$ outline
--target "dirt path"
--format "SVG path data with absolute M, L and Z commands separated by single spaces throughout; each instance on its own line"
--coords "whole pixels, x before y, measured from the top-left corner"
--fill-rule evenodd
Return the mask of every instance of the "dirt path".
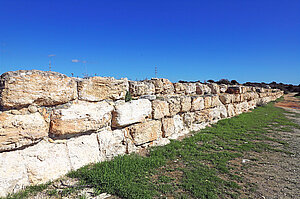
M 247 197 L 256 198 L 276 199 L 287 198 L 291 198 L 300 199 L 300 129 L 295 129 L 291 132 L 277 132 L 272 135 L 276 138 L 279 138 L 288 143 L 288 146 L 279 146 L 284 150 L 291 152 L 291 154 L 280 152 L 274 152 L 252 153 L 248 154 L 245 158 L 250 160 L 252 159 L 258 161 L 251 161 L 243 166 L 245 171 L 244 177 L 250 186 L 256 183 L 258 187 L 253 187 L 254 191 Z M 293 94 L 284 95 L 284 101 L 278 102 L 275 106 L 281 107 L 290 112 L 296 113 L 300 114 L 300 100 L 294 97 Z M 300 115 L 292 117 L 291 113 L 286 115 L 300 125 Z

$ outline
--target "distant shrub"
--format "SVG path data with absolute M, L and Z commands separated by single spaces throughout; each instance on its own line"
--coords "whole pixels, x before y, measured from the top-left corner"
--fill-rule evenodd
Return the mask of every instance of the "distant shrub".
M 235 80 L 231 80 L 231 84 L 236 85 L 240 84 Z
M 216 83 L 221 84 L 230 84 L 230 81 L 227 79 L 221 79 Z
M 125 102 L 128 102 L 132 100 L 132 97 L 130 92 L 128 91 L 127 90 L 125 97 Z
M 213 80 L 208 80 L 207 82 L 212 83 L 216 82 Z

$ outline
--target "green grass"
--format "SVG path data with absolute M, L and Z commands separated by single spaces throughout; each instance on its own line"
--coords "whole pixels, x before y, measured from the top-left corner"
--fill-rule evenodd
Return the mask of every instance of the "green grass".
M 82 184 L 92 185 L 97 193 L 107 192 L 125 198 L 143 198 L 164 197 L 170 195 L 180 198 L 213 198 L 226 197 L 237 198 L 239 194 L 239 187 L 238 182 L 241 178 L 233 173 L 233 168 L 228 166 L 228 161 L 242 156 L 245 151 L 282 151 L 268 145 L 263 141 L 270 141 L 285 144 L 285 142 L 269 137 L 270 131 L 282 130 L 289 131 L 293 128 L 299 128 L 299 125 L 293 123 L 284 116 L 284 110 L 275 107 L 271 104 L 257 108 L 251 112 L 242 114 L 233 118 L 222 120 L 216 124 L 197 133 L 181 141 L 173 141 L 168 145 L 161 147 L 151 148 L 149 157 L 141 157 L 135 154 L 116 157 L 114 160 L 100 163 L 84 167 L 76 171 L 69 173 L 69 177 L 79 178 Z
M 103 162 L 83 167 L 76 171 L 72 171 L 67 176 L 79 179 L 81 184 L 90 186 L 94 188 L 96 195 L 104 192 L 118 196 L 122 198 L 164 198 L 171 196 L 178 198 L 237 198 L 240 194 L 240 183 L 242 178 L 233 167 L 229 166 L 229 161 L 242 156 L 246 151 L 277 151 L 286 152 L 281 149 L 275 148 L 265 142 L 276 142 L 286 146 L 286 143 L 270 136 L 277 130 L 289 131 L 293 128 L 299 128 L 299 125 L 292 122 L 285 117 L 284 110 L 273 106 L 273 102 L 265 106 L 259 107 L 251 112 L 241 114 L 233 118 L 221 120 L 216 124 L 180 141 L 174 140 L 168 145 L 161 147 L 154 147 L 150 149 L 149 156 L 142 157 L 135 154 L 119 156 L 110 161 Z M 29 194 L 46 188 L 47 187 L 28 188 L 16 195 L 12 195 L 7 198 L 26 198 Z M 249 191 L 255 190 L 255 185 L 249 185 Z M 48 195 L 57 195 L 56 191 L 49 191 Z M 64 195 L 67 195 L 69 191 L 75 190 L 65 190 Z

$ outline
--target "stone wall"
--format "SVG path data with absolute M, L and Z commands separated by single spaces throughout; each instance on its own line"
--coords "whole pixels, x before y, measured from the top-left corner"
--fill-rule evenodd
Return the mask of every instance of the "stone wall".
M 267 89 L 254 87 L 193 83 L 173 83 L 166 79 L 158 78 L 142 81 L 129 81 L 125 78 L 118 80 L 111 77 L 93 77 L 86 79 L 74 78 L 58 73 L 33 70 L 29 71 L 20 70 L 2 74 L 0 78 L 0 184 L 0 196 L 17 191 L 28 185 L 43 183 L 57 178 L 66 173 L 89 163 L 108 160 L 118 155 L 136 152 L 146 147 L 168 144 L 170 139 L 175 139 L 192 131 L 196 131 L 223 118 L 231 117 L 272 101 L 283 95 L 283 92 L 277 89 Z M 127 91 L 131 93 L 133 100 L 126 103 L 124 99 Z

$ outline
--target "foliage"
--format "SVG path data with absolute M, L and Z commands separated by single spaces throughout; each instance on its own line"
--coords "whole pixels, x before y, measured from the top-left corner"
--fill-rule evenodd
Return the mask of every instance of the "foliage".
M 125 97 L 125 102 L 128 102 L 132 100 L 132 97 L 130 92 L 128 91 L 127 90 Z

